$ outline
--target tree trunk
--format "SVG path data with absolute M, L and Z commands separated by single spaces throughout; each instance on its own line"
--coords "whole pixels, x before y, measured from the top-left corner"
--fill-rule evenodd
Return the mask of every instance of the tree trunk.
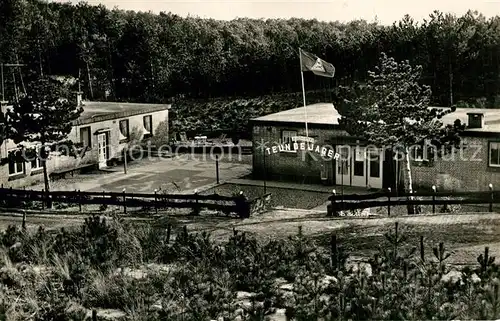
M 41 47 L 39 39 L 37 39 L 38 49 L 39 66 L 40 72 L 40 76 L 43 77 L 43 66 L 41 54 Z
M 413 186 L 410 161 L 409 148 L 405 146 L 404 157 L 404 166 L 405 176 L 404 174 L 405 185 L 405 189 L 407 193 L 412 194 L 413 192 Z M 413 205 L 408 205 L 407 210 L 408 208 L 408 214 L 415 214 L 415 206 Z M 414 200 L 414 196 L 410 196 L 409 198 L 410 200 Z
M 108 71 L 111 90 L 111 94 L 114 100 L 116 100 L 116 86 L 114 78 L 113 65 L 112 55 L 111 46 L 110 42 L 108 38 L 106 38 L 107 43 L 108 47 L 108 57 L 109 59 L 107 69 Z
M 90 63 L 86 62 L 87 73 L 89 85 L 90 94 L 92 99 L 93 99 L 93 90 L 91 77 L 89 64 Z
M 26 94 L 26 88 L 24 83 L 23 76 L 21 68 L 21 66 L 18 67 L 19 75 L 20 79 L 23 90 L 23 93 Z M 18 54 L 16 52 L 16 60 L 18 65 L 20 65 Z
M 448 66 L 449 68 L 449 91 L 450 98 L 449 96 L 450 102 L 450 107 L 454 106 L 453 105 L 453 73 L 451 59 L 450 57 Z
M 45 146 L 46 145 L 42 144 L 42 150 L 43 152 L 41 156 L 41 161 L 43 169 L 44 184 L 45 192 L 48 194 L 50 191 L 50 183 L 48 174 L 46 161 L 48 158 L 48 154 L 45 150 Z M 47 203 L 46 204 L 47 208 L 52 208 L 52 203 L 51 199 L 47 199 Z

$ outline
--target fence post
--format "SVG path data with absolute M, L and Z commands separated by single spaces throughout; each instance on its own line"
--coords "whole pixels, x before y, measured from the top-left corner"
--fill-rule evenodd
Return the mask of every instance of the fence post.
M 124 214 L 127 214 L 126 198 L 125 194 L 126 192 L 126 188 L 123 188 L 123 199 L 124 205 L 123 203 L 124 210 Z
M 432 201 L 433 202 L 432 205 L 432 213 L 435 214 L 435 203 L 436 197 L 435 192 L 436 194 L 436 187 L 434 184 L 432 187 L 433 192 Z
M 336 206 L 336 190 L 334 189 L 332 190 L 331 201 L 331 210 L 329 214 L 329 216 L 338 216 L 338 214 Z
M 220 156 L 216 155 L 216 183 L 218 184 L 220 183 L 219 176 L 219 157 Z
M 81 213 L 82 209 L 82 199 L 81 192 L 82 191 L 78 190 L 78 196 L 79 210 Z
M 237 210 L 238 216 L 241 218 L 248 218 L 250 215 L 251 208 L 250 204 L 244 194 L 241 190 L 234 200 Z
M 198 203 L 199 203 L 198 196 L 198 191 L 196 188 L 194 191 L 195 201 L 195 205 L 193 209 L 193 214 L 195 215 L 199 215 L 199 213 L 198 208 L 199 210 Z
M 489 212 L 493 212 L 493 207 L 494 195 L 493 190 L 493 186 L 490 182 L 489 187 L 490 193 L 490 197 Z
M 154 192 L 155 196 L 154 201 L 155 213 L 158 214 L 157 198 L 157 191 L 159 190 L 155 189 Z
M 45 190 L 43 188 L 42 190 L 42 194 L 41 196 L 42 200 L 41 204 L 42 202 L 42 210 L 46 209 L 45 208 L 45 196 L 44 198 L 45 194 Z
M 391 204 L 390 206 L 391 198 L 391 192 L 392 190 L 389 186 L 388 191 L 388 202 L 387 209 L 389 218 L 391 214 Z
M 26 228 L 26 209 L 23 209 L 23 216 L 22 225 L 22 229 L 25 230 Z

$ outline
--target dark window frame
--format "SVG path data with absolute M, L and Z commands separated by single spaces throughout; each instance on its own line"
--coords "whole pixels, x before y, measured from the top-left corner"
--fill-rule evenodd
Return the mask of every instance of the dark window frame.
M 283 138 L 283 134 L 286 132 L 293 132 L 295 133 L 295 137 L 297 136 L 298 136 L 298 132 L 297 130 L 283 129 L 280 132 L 280 144 L 287 144 L 288 142 L 284 142 Z M 289 141 L 290 146 L 291 150 L 290 151 L 286 150 L 287 151 L 282 151 L 283 153 L 292 154 L 299 154 L 296 152 L 298 151 L 293 149 L 293 143 L 294 143 L 291 138 L 292 137 L 294 137 L 294 136 L 291 136 L 290 139 L 290 143 Z
M 500 141 L 496 141 L 498 140 L 494 141 L 488 141 L 488 153 L 487 160 L 488 158 L 487 165 L 488 167 L 493 168 L 500 168 Z M 494 144 L 498 145 L 498 148 L 496 148 L 497 152 L 497 154 L 498 164 L 493 164 L 491 163 L 492 151 L 492 144 Z
M 91 126 L 83 126 L 85 127 L 80 127 L 80 142 L 83 146 L 85 148 L 91 149 L 92 145 L 92 139 Z M 88 145 L 86 147 L 84 144 L 82 137 L 83 131 L 87 129 L 88 131 L 87 137 L 88 141 Z
M 26 165 L 24 161 L 14 161 L 13 159 L 9 159 L 8 166 L 9 179 L 11 177 L 24 176 L 26 172 Z M 17 171 L 19 167 L 18 165 L 21 165 L 21 171 Z M 13 168 L 16 171 L 12 171 Z
M 143 138 L 149 138 L 153 136 L 153 128 L 152 119 L 152 115 L 146 115 L 144 116 L 143 117 L 143 126 L 146 131 L 149 131 L 149 133 L 144 133 Z M 146 126 L 146 119 L 149 119 L 149 125 L 150 129 L 148 130 Z
M 120 139 L 119 143 L 125 143 L 130 141 L 130 130 L 129 119 L 123 119 L 119 121 L 119 130 L 121 135 L 125 137 L 125 138 Z M 123 133 L 122 128 L 122 123 L 126 123 L 126 134 Z
M 433 166 L 435 157 L 435 152 L 433 149 L 433 147 L 427 139 L 425 142 L 416 145 L 412 148 L 410 148 L 410 161 L 412 165 L 419 166 Z M 423 150 L 426 146 L 428 150 Z
M 31 169 L 33 171 L 38 171 L 43 168 L 41 158 L 40 159 L 41 150 L 42 146 L 40 145 L 36 147 L 36 154 L 35 158 L 30 161 Z M 38 163 L 38 166 L 33 166 L 34 164 L 37 165 Z

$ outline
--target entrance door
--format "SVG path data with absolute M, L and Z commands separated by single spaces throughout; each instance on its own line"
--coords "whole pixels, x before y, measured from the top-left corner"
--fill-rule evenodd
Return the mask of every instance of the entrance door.
M 331 160 L 324 160 L 321 165 L 321 179 L 324 184 L 328 184 L 329 185 L 333 184 L 333 179 L 335 172 L 334 161 L 333 159 Z
M 106 137 L 106 133 L 101 133 L 99 134 L 98 135 L 98 152 L 99 168 L 102 168 L 107 166 L 107 150 Z
M 367 184 L 372 188 L 383 188 L 382 181 L 382 174 L 383 168 L 382 155 L 382 151 L 375 149 L 371 149 L 367 151 L 367 176 L 368 174 L 367 180 L 368 180 Z
M 352 186 L 366 187 L 366 167 L 365 163 L 366 157 L 366 148 L 364 147 L 356 146 L 352 148 L 352 163 L 353 167 L 352 174 Z
M 336 161 L 337 166 L 336 167 L 336 185 L 351 185 L 350 171 L 351 167 L 350 166 L 350 148 L 345 146 L 338 146 L 336 149 L 339 157 Z
M 321 165 L 321 180 L 324 182 L 328 180 L 328 163 L 326 161 L 322 161 L 324 162 Z

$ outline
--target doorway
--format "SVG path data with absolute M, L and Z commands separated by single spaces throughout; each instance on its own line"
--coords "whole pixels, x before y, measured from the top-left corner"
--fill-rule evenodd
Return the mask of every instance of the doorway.
M 108 154 L 107 151 L 107 137 L 106 133 L 99 133 L 97 137 L 98 143 L 98 160 L 99 168 L 102 168 L 107 167 Z
M 337 166 L 336 167 L 336 173 L 335 177 L 336 185 L 351 185 L 350 160 L 350 147 L 346 146 L 337 146 L 337 153 L 340 155 L 336 162 Z
M 378 149 L 368 149 L 367 152 L 367 186 L 380 189 L 383 187 L 382 176 L 383 168 L 382 155 L 382 151 Z
M 353 168 L 352 173 L 352 186 L 366 187 L 366 167 L 365 163 L 366 157 L 366 148 L 359 146 L 354 146 L 352 149 L 352 164 Z

